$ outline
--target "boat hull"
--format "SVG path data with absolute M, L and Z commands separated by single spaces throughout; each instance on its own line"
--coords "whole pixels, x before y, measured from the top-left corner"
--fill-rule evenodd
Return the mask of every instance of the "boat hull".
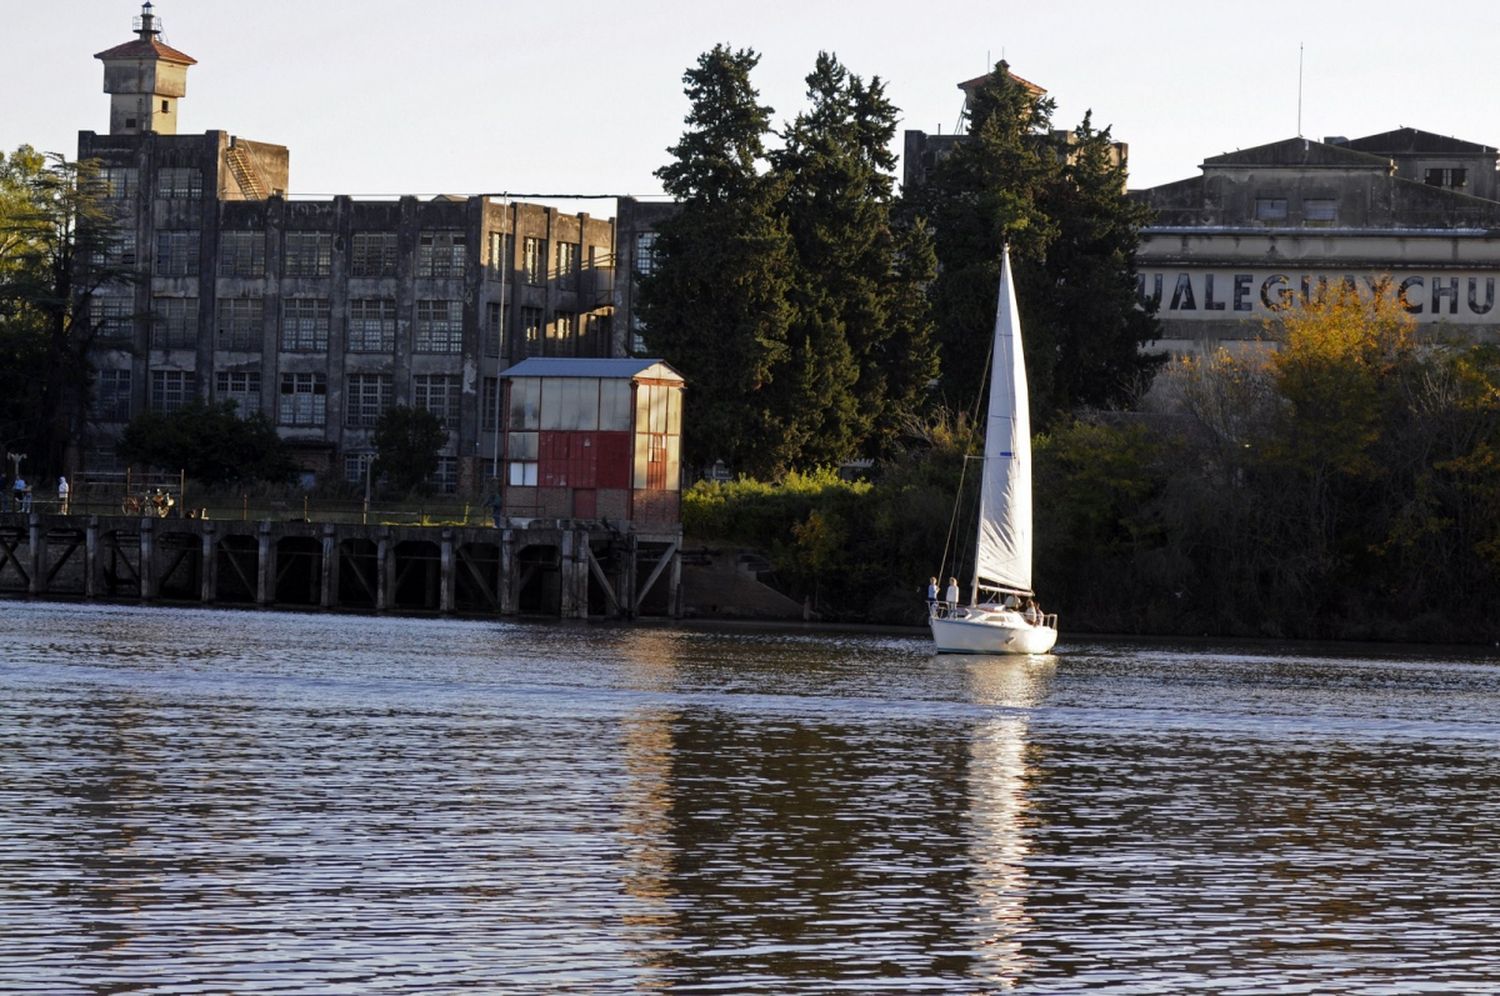
M 1032 624 L 1016 613 L 989 614 L 977 613 L 966 616 L 930 617 L 930 624 L 937 651 L 943 653 L 988 654 L 1046 654 L 1053 648 L 1057 639 L 1057 630 L 1050 626 Z

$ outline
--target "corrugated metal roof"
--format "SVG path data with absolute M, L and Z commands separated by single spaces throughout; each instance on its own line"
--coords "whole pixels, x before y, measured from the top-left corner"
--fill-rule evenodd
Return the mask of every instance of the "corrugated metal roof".
M 501 372 L 501 377 L 561 377 L 615 379 L 632 379 L 649 371 L 655 376 L 681 380 L 682 376 L 659 358 L 583 358 L 531 357 Z
M 124 59 L 128 58 L 151 59 L 158 59 L 183 65 L 195 65 L 197 61 L 184 53 L 155 40 L 138 39 L 95 54 L 95 59 Z

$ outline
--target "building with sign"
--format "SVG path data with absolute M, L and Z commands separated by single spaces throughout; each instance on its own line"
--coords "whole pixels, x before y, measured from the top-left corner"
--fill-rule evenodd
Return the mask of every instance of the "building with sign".
M 1156 212 L 1135 259 L 1141 300 L 1156 302 L 1165 337 L 1157 344 L 1176 354 L 1252 341 L 1263 335 L 1265 321 L 1277 306 L 1314 295 L 1327 284 L 1351 284 L 1367 293 L 1392 293 L 1423 330 L 1455 329 L 1479 341 L 1500 341 L 1500 307 L 1496 286 L 1500 273 L 1500 186 L 1495 148 L 1407 128 L 1355 140 L 1296 138 L 1206 159 L 1198 177 L 1131 193 Z
M 426 408 L 440 416 L 449 433 L 434 484 L 439 490 L 480 489 L 505 472 L 499 463 L 500 372 L 527 356 L 605 357 L 619 354 L 613 323 L 613 222 L 489 197 L 289 199 L 289 153 L 286 147 L 216 132 L 177 135 L 177 111 L 194 59 L 165 44 L 149 1 L 137 20 L 135 39 L 98 54 L 111 100 L 110 132 L 80 132 L 78 159 L 98 161 L 107 202 L 123 228 L 117 263 L 135 270 L 136 281 L 102 290 L 91 303 L 90 324 L 98 376 L 84 456 L 87 471 L 115 470 L 114 443 L 130 418 L 146 410 L 170 411 L 195 398 L 235 402 L 240 413 L 263 412 L 273 420 L 309 475 L 363 481 L 373 450 L 372 427 L 393 404 Z

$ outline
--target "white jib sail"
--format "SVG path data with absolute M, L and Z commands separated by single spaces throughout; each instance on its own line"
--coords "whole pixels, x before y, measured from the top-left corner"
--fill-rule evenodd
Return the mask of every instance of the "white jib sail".
M 1003 255 L 994 336 L 976 558 L 976 585 L 986 588 L 1012 589 L 1024 592 L 1032 591 L 1032 498 L 1029 405 L 1020 325 L 1007 250 Z

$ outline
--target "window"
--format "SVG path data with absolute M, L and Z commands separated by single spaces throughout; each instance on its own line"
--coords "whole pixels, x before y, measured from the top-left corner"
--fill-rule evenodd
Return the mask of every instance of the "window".
M 1285 220 L 1287 216 L 1287 200 L 1283 198 L 1256 198 L 1256 220 Z
M 580 252 L 580 244 L 560 241 L 557 244 L 557 276 L 560 281 L 574 282 L 577 278 Z
M 1461 189 L 1466 186 L 1467 178 L 1467 169 L 1460 167 L 1446 167 L 1444 168 L 1429 168 L 1425 170 L 1424 180 L 1427 185 L 1455 189 Z
M 480 412 L 481 431 L 492 432 L 497 428 L 499 412 L 499 379 L 494 377 L 485 377 L 483 382 Z
M 261 374 L 257 371 L 218 371 L 216 375 L 215 388 L 215 396 L 217 401 L 233 401 L 236 406 L 236 414 L 243 419 L 261 410 Z
M 157 196 L 162 199 L 175 200 L 198 200 L 202 198 L 203 192 L 202 171 L 196 168 L 188 167 L 164 167 L 157 172 Z
M 645 276 L 654 273 L 657 267 L 656 244 L 657 232 L 642 232 L 637 234 L 635 238 L 634 257 L 635 272 L 639 275 Z
M 169 413 L 182 407 L 195 397 L 196 389 L 195 375 L 192 371 L 154 370 L 151 374 L 151 408 L 156 412 Z
M 397 238 L 395 233 L 381 232 L 362 232 L 353 234 L 351 267 L 353 277 L 373 277 L 395 275 L 397 268 Z
M 460 353 L 462 349 L 462 302 L 442 300 L 418 300 L 417 305 L 417 316 L 414 351 L 420 353 Z
M 217 301 L 217 348 L 226 350 L 247 351 L 261 351 L 264 325 L 263 301 L 259 298 L 248 298 L 230 299 L 222 298 Z
M 265 270 L 265 238 L 263 233 L 256 231 L 226 231 L 221 233 L 218 262 L 218 275 L 225 277 L 263 277 Z
M 539 405 L 541 380 L 534 378 L 518 378 L 511 381 L 506 428 L 512 430 L 537 430 L 540 424 Z
M 95 247 L 90 256 L 92 264 L 99 267 L 134 267 L 136 260 L 136 235 L 134 230 L 117 230 L 111 235 L 105 236 Z
M 609 344 L 611 328 L 611 316 L 607 314 L 589 314 L 582 317 L 583 327 L 580 333 L 578 354 L 586 356 L 609 356 Z
M 347 379 L 346 390 L 346 405 L 344 425 L 354 427 L 373 427 L 382 415 L 391 405 L 393 397 L 393 377 L 387 374 L 350 374 Z
M 101 340 L 130 340 L 134 333 L 133 310 L 133 298 L 121 297 L 95 297 L 90 300 L 90 312 L 95 336 Z
M 512 264 L 513 244 L 512 238 L 508 233 L 491 232 L 489 236 L 489 256 L 488 269 L 492 276 L 502 280 L 509 271 Z
M 526 282 L 531 285 L 542 285 L 545 280 L 545 240 L 533 237 L 526 237 L 523 244 L 523 270 Z
M 1337 199 L 1304 199 L 1303 204 L 1304 219 L 1308 221 L 1337 221 Z
M 155 270 L 157 276 L 195 276 L 198 272 L 200 243 L 200 233 L 196 230 L 173 230 L 157 232 Z
M 556 312 L 551 328 L 545 355 L 554 356 L 576 356 L 577 338 L 577 314 L 570 312 Z
M 100 169 L 98 175 L 103 197 L 109 200 L 125 200 L 133 198 L 138 186 L 138 169 L 131 167 L 108 166 Z
M 417 268 L 417 277 L 439 278 L 464 276 L 466 264 L 467 234 L 454 232 L 422 232 L 419 237 Z
M 541 356 L 542 344 L 543 316 L 543 309 L 536 307 L 522 307 L 521 312 L 521 320 L 523 339 L 523 355 L 528 356 Z
M 283 271 L 286 277 L 327 277 L 331 269 L 332 236 L 328 233 L 318 232 L 288 232 L 285 236 L 285 255 Z
M 99 371 L 92 409 L 95 419 L 105 422 L 129 422 L 131 415 L 131 400 L 132 370 L 127 369 L 103 369 Z
M 447 429 L 457 429 L 460 416 L 460 385 L 458 375 L 418 375 L 413 377 L 413 402 L 415 407 L 426 409 L 439 417 Z
M 172 298 L 158 297 L 153 300 L 153 320 L 151 332 L 151 348 L 156 349 L 191 349 L 196 347 L 198 328 L 198 298 Z
M 323 426 L 326 421 L 326 375 L 318 372 L 305 373 L 282 373 L 277 417 L 280 424 L 291 426 Z
M 345 480 L 350 483 L 365 483 L 367 473 L 371 470 L 374 454 L 370 452 L 345 452 L 343 460 Z
M 456 493 L 458 486 L 458 461 L 456 457 L 450 456 L 438 456 L 437 467 L 429 480 L 436 492 L 449 494 Z
M 327 351 L 330 323 L 329 300 L 318 298 L 288 298 L 283 303 L 283 317 L 280 347 L 282 351 L 323 352 Z
M 508 483 L 512 486 L 536 486 L 538 479 L 538 462 L 534 460 L 527 461 L 519 460 L 508 460 L 507 464 L 508 472 Z
M 483 343 L 484 355 L 488 357 L 499 357 L 502 352 L 503 335 L 502 320 L 503 309 L 500 301 L 486 302 L 485 311 Z
M 350 303 L 350 315 L 348 325 L 347 347 L 348 352 L 375 352 L 390 353 L 394 351 L 395 343 L 397 305 L 395 299 L 352 299 Z

